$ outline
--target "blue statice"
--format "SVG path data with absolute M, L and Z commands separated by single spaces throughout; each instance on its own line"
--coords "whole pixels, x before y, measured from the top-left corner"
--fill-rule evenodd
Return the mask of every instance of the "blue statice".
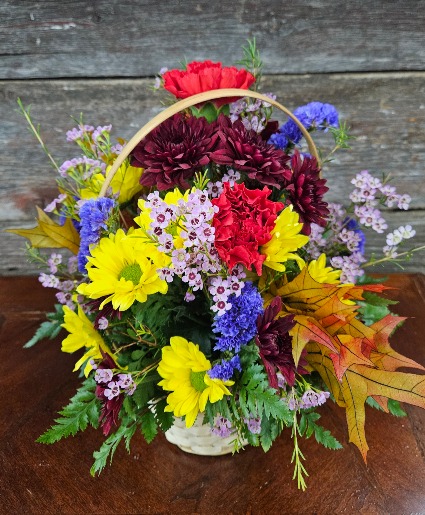
M 327 130 L 329 126 L 337 127 L 339 122 L 338 113 L 334 106 L 330 104 L 324 104 L 320 102 L 313 102 L 297 108 L 294 112 L 294 114 L 304 126 L 306 129 Z M 303 137 L 301 131 L 292 119 L 288 119 L 288 121 L 279 128 L 279 131 L 271 136 L 268 142 L 274 145 L 278 148 L 285 150 L 289 144 L 298 144 Z
M 85 267 L 87 263 L 87 257 L 90 253 L 90 246 L 99 242 L 102 229 L 107 231 L 107 222 L 115 205 L 115 200 L 108 198 L 100 198 L 87 200 L 80 209 L 80 222 L 81 226 L 80 233 L 80 249 L 78 255 L 78 268 L 80 272 L 85 272 Z
M 213 366 L 211 370 L 208 371 L 208 375 L 213 379 L 220 379 L 224 381 L 230 380 L 233 375 L 235 369 L 242 371 L 242 369 L 239 356 L 235 355 L 228 361 L 224 360 L 220 363 Z
M 232 307 L 222 315 L 215 317 L 213 325 L 213 331 L 220 334 L 214 349 L 222 351 L 231 351 L 238 353 L 242 345 L 247 344 L 255 335 L 257 331 L 256 322 L 258 315 L 263 312 L 263 304 L 261 296 L 256 287 L 250 282 L 246 282 L 239 297 L 231 295 L 228 300 Z

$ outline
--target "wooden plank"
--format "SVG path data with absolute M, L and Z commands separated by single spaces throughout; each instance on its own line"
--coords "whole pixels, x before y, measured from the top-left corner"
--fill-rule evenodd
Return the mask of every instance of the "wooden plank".
M 289 73 L 402 70 L 424 70 L 425 56 L 424 36 L 425 0 L 386 1 L 382 0 L 357 0 L 350 2 L 342 0 L 304 0 L 296 2 L 241 0 L 216 4 L 201 0 L 162 2 L 140 0 L 137 4 L 116 0 L 98 0 L 94 2 L 70 0 L 64 2 L 2 2 L 0 6 L 0 78 L 85 77 L 145 77 L 154 75 L 161 66 L 176 67 L 181 60 L 220 60 L 229 65 L 240 59 L 240 48 L 247 38 L 256 37 L 263 56 L 266 73 Z
M 279 100 L 292 109 L 313 100 L 330 102 L 337 106 L 343 119 L 352 127 L 352 133 L 357 139 L 352 142 L 352 150 L 339 152 L 334 162 L 323 171 L 332 189 L 328 199 L 335 201 L 347 198 L 351 178 L 362 169 L 368 169 L 375 174 L 390 173 L 400 193 L 408 193 L 413 197 L 412 208 L 425 210 L 425 72 L 395 74 L 345 74 L 265 77 L 263 91 L 272 91 L 277 94 Z M 55 196 L 54 173 L 38 144 L 26 128 L 26 123 L 16 112 L 16 97 L 21 96 L 25 104 L 31 103 L 34 121 L 41 124 L 43 137 L 58 162 L 78 156 L 78 147 L 65 141 L 65 132 L 76 124 L 70 117 L 84 111 L 85 121 L 93 125 L 112 123 L 115 129 L 114 134 L 126 138 L 131 137 L 138 129 L 161 109 L 160 100 L 149 88 L 151 80 L 118 80 L 0 81 L 0 112 L 4 114 L 0 132 L 0 147 L 9 150 L 3 154 L 0 164 L 0 220 L 19 220 L 32 219 L 34 215 L 34 203 L 44 207 Z M 329 150 L 332 142 L 327 133 L 323 142 Z
M 0 256 L 0 276 L 9 275 L 33 275 L 45 270 L 40 270 L 36 265 L 29 263 L 25 253 L 25 239 L 13 234 L 5 233 L 3 229 L 14 228 L 18 226 L 16 222 L 0 222 L 0 242 L 2 250 Z M 409 223 L 416 231 L 416 236 L 407 242 L 403 249 L 407 251 L 414 247 L 425 245 L 425 217 L 423 211 L 413 211 L 409 212 L 389 212 L 384 215 L 389 226 L 388 231 L 393 230 L 403 224 Z M 379 235 L 371 231 L 367 231 L 367 250 L 366 254 L 368 257 L 375 252 L 377 258 L 382 257 L 382 248 L 385 244 L 385 238 L 383 234 Z M 425 273 L 425 250 L 414 253 L 409 261 L 403 264 L 403 271 L 408 272 L 418 272 Z M 401 270 L 396 265 L 387 263 L 368 268 L 368 273 L 374 272 L 379 273 L 397 272 Z M 31 227 L 36 224 L 25 221 L 18 227 Z

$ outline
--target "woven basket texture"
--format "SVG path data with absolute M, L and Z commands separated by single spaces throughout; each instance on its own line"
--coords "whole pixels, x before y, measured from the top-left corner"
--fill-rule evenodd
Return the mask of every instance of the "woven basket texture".
M 166 439 L 171 443 L 176 445 L 182 450 L 189 453 L 208 456 L 217 456 L 232 453 L 234 450 L 235 435 L 223 438 L 212 433 L 210 425 L 202 423 L 203 416 L 198 416 L 193 426 L 189 428 L 186 427 L 185 422 L 179 418 L 175 418 L 173 426 L 169 430 L 165 432 Z

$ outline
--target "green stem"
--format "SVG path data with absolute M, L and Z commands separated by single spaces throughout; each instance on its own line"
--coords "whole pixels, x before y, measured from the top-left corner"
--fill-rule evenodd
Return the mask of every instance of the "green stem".
M 425 249 L 425 245 L 417 248 L 398 254 L 396 258 L 386 257 L 382 258 L 378 260 L 372 260 L 363 265 L 362 268 L 365 268 L 370 266 L 374 266 L 377 264 L 389 261 L 395 262 L 399 261 L 398 257 L 399 258 L 403 256 L 408 255 L 421 250 Z
M 298 411 L 294 410 L 294 416 L 292 430 L 292 437 L 294 445 L 294 450 L 292 456 L 291 463 L 295 462 L 294 469 L 293 479 L 297 478 L 297 485 L 299 489 L 301 488 L 304 492 L 307 487 L 304 476 L 308 477 L 308 474 L 302 462 L 305 458 L 298 445 L 298 441 L 297 436 L 299 432 L 297 421 L 297 412 Z
M 30 115 L 30 109 L 24 107 L 20 98 L 18 98 L 17 101 L 21 113 L 25 118 L 29 126 L 31 131 L 36 138 L 39 142 L 43 150 L 46 154 L 55 170 L 59 172 L 59 167 L 52 156 L 41 138 L 38 127 L 37 129 L 33 124 Z

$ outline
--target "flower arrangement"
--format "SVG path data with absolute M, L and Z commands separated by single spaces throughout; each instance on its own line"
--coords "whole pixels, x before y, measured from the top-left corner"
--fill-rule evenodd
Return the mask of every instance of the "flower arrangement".
M 333 401 L 346 410 L 349 438 L 366 460 L 365 404 L 401 416 L 400 401 L 425 407 L 425 385 L 422 375 L 397 371 L 401 366 L 424 371 L 424 367 L 390 348 L 389 337 L 405 319 L 391 314 L 385 286 L 365 274 L 365 268 L 384 261 L 400 261 L 418 249 L 399 250 L 415 234 L 410 225 L 388 232 L 382 258 L 365 258 L 365 228 L 382 234 L 388 229 L 381 206 L 408 209 L 409 195 L 399 195 L 386 177 L 381 181 L 364 170 L 355 176 L 348 206 L 326 202 L 327 186 L 321 171 L 336 150 L 347 148 L 350 137 L 334 106 L 313 101 L 290 113 L 271 95 L 258 94 L 262 64 L 254 43 L 248 43 L 241 69 L 207 61 L 189 63 L 184 70 L 162 70 L 154 87 L 183 100 L 164 111 L 128 143 L 111 140 L 111 126 L 95 127 L 82 123 L 67 133 L 67 141 L 78 145 L 81 155 L 58 165 L 42 143 L 58 175 L 58 197 L 38 213 L 37 227 L 12 231 L 29 239 L 28 255 L 47 269 L 39 276 L 43 286 L 56 289 L 57 306 L 26 346 L 30 347 L 45 337 L 55 338 L 63 327 L 68 334 L 62 341 L 62 352 L 81 352 L 73 370 L 80 373 L 82 385 L 50 429 L 37 441 L 49 444 L 92 426 L 101 427 L 106 439 L 95 457 L 92 474 L 100 473 L 122 439 L 129 450 L 131 437 L 139 430 L 150 443 L 159 431 L 168 432 L 175 418 L 183 418 L 186 428 L 203 421 L 217 438 L 230 438 L 234 452 L 248 444 L 268 449 L 285 428 L 292 428 L 294 476 L 304 490 L 306 471 L 298 438 L 314 436 L 319 443 L 335 451 L 342 446 L 319 422 L 319 405 Z M 336 144 L 327 157 L 318 152 L 309 134 L 325 131 Z M 20 108 L 40 142 L 41 137 L 31 120 L 29 110 L 19 101 Z M 282 125 L 274 119 L 281 109 L 290 116 Z M 54 249 L 49 256 L 39 248 Z

